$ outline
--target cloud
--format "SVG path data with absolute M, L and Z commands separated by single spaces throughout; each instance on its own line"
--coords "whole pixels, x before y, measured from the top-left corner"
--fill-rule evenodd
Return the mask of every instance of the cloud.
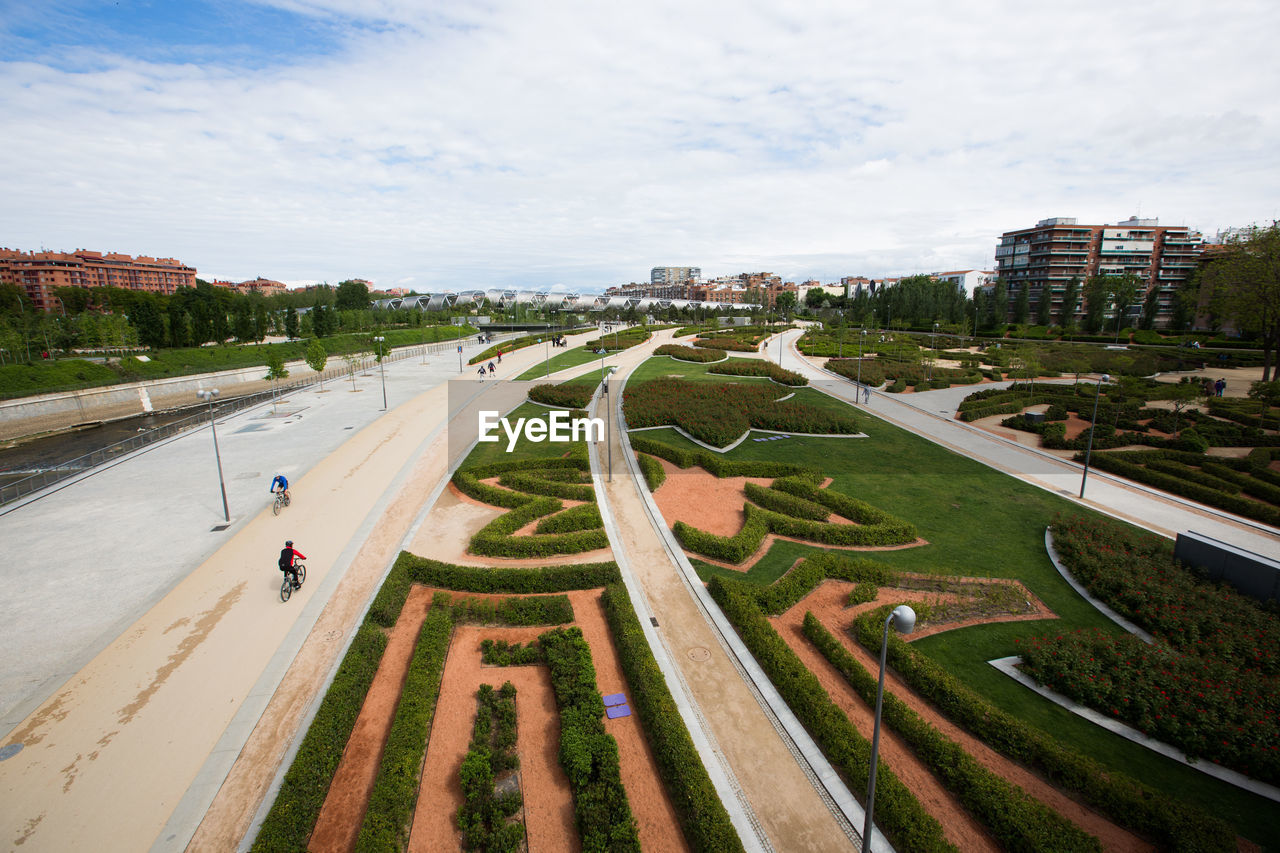
M 1115 7 L 1087 1 L 1064 12 L 998 1 L 947 7 L 934 3 L 634 3 L 437 3 L 277 0 L 271 12 L 303 34 L 321 25 L 334 42 L 318 54 L 255 53 L 252 31 L 220 61 L 147 60 L 115 51 L 111 42 L 77 48 L 74 66 L 52 46 L 40 60 L 0 63 L 1 140 L 8 162 L 3 230 L 17 246 L 85 247 L 170 256 L 238 278 L 411 280 L 420 288 L 559 285 L 584 291 L 644 278 L 654 265 L 698 265 L 709 275 L 768 269 L 798 280 L 989 266 L 999 233 L 1057 214 L 1110 222 L 1141 211 L 1208 230 L 1276 217 L 1280 107 L 1258 93 L 1275 89 L 1280 76 L 1262 32 L 1276 32 L 1280 13 L 1265 3 L 1238 3 L 1229 16 L 1194 2 L 1173 2 L 1109 26 Z

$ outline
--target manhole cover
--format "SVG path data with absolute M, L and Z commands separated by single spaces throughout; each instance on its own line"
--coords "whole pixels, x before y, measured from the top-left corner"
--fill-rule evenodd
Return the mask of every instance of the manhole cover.
M 710 659 L 711 655 L 710 651 L 706 648 L 702 647 L 693 647 L 687 652 L 690 659 L 696 662 L 704 662 Z

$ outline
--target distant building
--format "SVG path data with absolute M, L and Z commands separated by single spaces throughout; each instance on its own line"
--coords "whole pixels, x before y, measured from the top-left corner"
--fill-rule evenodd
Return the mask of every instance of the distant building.
M 701 269 L 697 267 L 653 267 L 651 271 L 651 278 L 650 283 L 654 285 L 677 284 L 695 283 L 701 280 Z
M 22 251 L 0 247 L 0 281 L 23 288 L 36 309 L 48 312 L 60 310 L 54 290 L 60 287 L 113 287 L 171 295 L 181 286 L 195 286 L 196 269 L 171 258 L 159 259 L 150 257 L 79 250 L 70 253 Z
M 977 289 L 994 283 L 996 276 L 995 271 L 985 270 L 960 270 L 931 273 L 931 277 L 936 280 L 949 282 L 962 289 L 966 295 L 971 295 Z
M 1160 226 L 1157 219 L 1132 218 L 1114 225 L 1080 225 L 1075 218 L 1058 217 L 1041 220 L 1035 226 L 1004 233 L 996 250 L 996 272 L 1009 286 L 1011 312 L 1020 288 L 1027 287 L 1032 315 L 1036 315 L 1041 299 L 1050 299 L 1053 321 L 1061 322 L 1063 289 L 1074 276 L 1082 282 L 1090 276 L 1134 274 L 1142 284 L 1133 310 L 1139 310 L 1153 287 L 1159 295 L 1155 326 L 1167 327 L 1172 317 L 1177 290 L 1190 276 L 1204 247 L 1201 233 L 1183 226 Z M 1081 314 L 1081 304 L 1066 307 L 1073 316 Z

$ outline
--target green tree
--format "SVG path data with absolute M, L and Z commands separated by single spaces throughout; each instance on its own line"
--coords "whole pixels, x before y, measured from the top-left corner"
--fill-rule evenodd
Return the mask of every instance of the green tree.
M 1108 276 L 1107 280 L 1111 301 L 1115 304 L 1116 318 L 1116 339 L 1117 343 L 1122 323 L 1130 307 L 1135 303 L 1142 288 L 1142 282 L 1131 273 L 1118 276 Z
M 286 310 L 285 317 L 285 334 L 290 340 L 299 337 L 299 321 L 297 311 L 293 306 L 289 306 Z M 323 312 L 323 306 L 317 305 L 313 312 Z M 324 334 L 318 331 L 316 336 L 321 336 Z M 315 322 L 315 318 L 313 316 L 313 326 Z
M 1148 290 L 1143 302 L 1143 308 L 1140 323 L 1140 328 L 1144 330 L 1150 330 L 1154 329 L 1159 309 L 1159 286 L 1154 283 Z
M 995 325 L 1003 325 L 1008 322 L 1009 304 L 1008 284 L 1002 278 L 998 278 L 993 288 L 992 297 L 992 304 L 993 320 Z
M 260 299 L 255 301 L 254 310 L 254 340 L 260 342 L 265 338 L 268 332 L 270 323 L 265 303 Z
M 1020 325 L 1025 325 L 1028 321 L 1030 315 L 1029 284 L 1024 281 L 1019 287 L 1017 296 L 1015 301 L 1014 316 L 1014 322 Z
M 775 303 L 776 307 L 779 313 L 783 315 L 784 319 L 789 318 L 791 311 L 796 307 L 797 299 L 795 292 L 791 291 L 783 291 L 776 296 Z
M 190 318 L 182 302 L 174 298 L 169 304 L 167 313 L 168 339 L 170 347 L 179 348 L 188 346 L 191 342 Z
M 805 295 L 805 306 L 811 309 L 816 309 L 822 307 L 827 298 L 827 294 L 820 288 L 810 288 Z
M 1248 392 L 1249 397 L 1259 401 L 1262 407 L 1260 412 L 1262 421 L 1265 428 L 1266 418 L 1270 410 L 1280 404 L 1280 380 L 1273 380 L 1269 381 L 1260 381 L 1252 383 Z M 1277 429 L 1280 429 L 1280 422 L 1277 422 Z
M 151 293 L 142 293 L 135 301 L 130 319 L 136 327 L 139 341 L 143 346 L 153 349 L 162 347 L 165 340 L 165 329 L 157 298 Z
M 1265 228 L 1253 227 L 1242 229 L 1227 242 L 1225 255 L 1208 263 L 1204 268 L 1203 279 L 1211 294 L 1210 302 L 1215 314 L 1233 321 L 1241 332 L 1259 336 L 1263 352 L 1263 382 L 1270 381 L 1274 354 L 1280 343 L 1280 220 Z
M 1052 324 L 1052 293 L 1050 284 L 1047 282 L 1041 286 L 1039 295 L 1036 305 L 1036 324 L 1042 326 L 1048 326 Z
M 1106 311 L 1109 303 L 1110 289 L 1105 276 L 1091 276 L 1084 284 L 1085 307 L 1084 328 L 1088 334 L 1097 334 L 1102 328 L 1104 323 Z
M 1075 328 L 1075 317 L 1078 306 L 1081 282 L 1078 276 L 1073 276 L 1068 282 L 1064 289 L 1062 304 L 1058 320 L 1059 325 L 1065 330 L 1069 330 Z
M 370 303 L 368 287 L 363 282 L 348 280 L 339 283 L 336 290 L 336 306 L 338 310 L 365 310 L 370 307 Z
M 1178 434 L 1180 418 L 1183 411 L 1195 402 L 1202 391 L 1196 382 L 1182 381 L 1165 393 L 1175 414 L 1174 435 Z
M 246 299 L 241 299 L 236 302 L 234 309 L 234 335 L 238 342 L 245 343 L 253 340 L 255 335 L 253 325 L 252 311 Z
M 271 381 L 273 386 L 273 413 L 275 409 L 275 390 L 279 380 L 287 377 L 290 373 L 286 368 L 283 354 L 279 348 L 269 344 L 265 349 L 265 360 L 268 371 L 264 378 Z
M 327 362 L 328 354 L 326 349 L 318 338 L 312 338 L 308 345 L 305 354 L 306 361 L 309 367 L 321 375 L 321 390 L 323 390 L 323 372 Z

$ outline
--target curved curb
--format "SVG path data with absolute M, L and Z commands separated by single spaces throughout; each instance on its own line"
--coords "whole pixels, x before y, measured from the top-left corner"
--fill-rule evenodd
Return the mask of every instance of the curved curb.
M 1132 622 L 1126 619 L 1090 593 L 1083 585 L 1078 582 L 1062 562 L 1060 556 L 1054 546 L 1051 526 L 1045 529 L 1045 548 L 1055 568 L 1065 581 L 1083 598 L 1121 628 L 1149 644 L 1154 644 L 1154 639 L 1152 635 Z

